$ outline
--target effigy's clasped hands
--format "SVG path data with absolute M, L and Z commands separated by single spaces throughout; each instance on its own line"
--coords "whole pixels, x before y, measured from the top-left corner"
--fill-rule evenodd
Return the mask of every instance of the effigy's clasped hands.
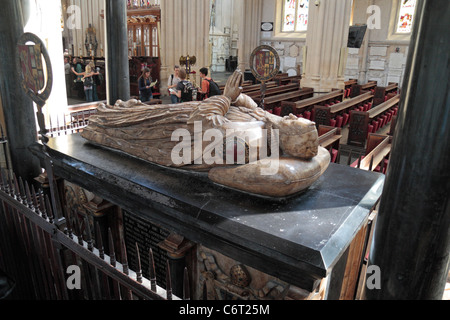
M 147 105 L 137 100 L 124 101 L 118 100 L 114 106 L 99 104 L 97 114 L 90 117 L 90 124 L 84 129 L 82 136 L 91 143 L 127 153 L 138 158 L 163 166 L 198 171 L 207 171 L 210 180 L 223 186 L 256 195 L 276 198 L 290 196 L 308 189 L 328 168 L 330 161 L 329 152 L 318 145 L 318 133 L 314 122 L 291 115 L 281 118 L 262 109 L 248 96 L 242 93 L 243 74 L 238 70 L 228 79 L 223 95 L 200 101 L 166 105 Z

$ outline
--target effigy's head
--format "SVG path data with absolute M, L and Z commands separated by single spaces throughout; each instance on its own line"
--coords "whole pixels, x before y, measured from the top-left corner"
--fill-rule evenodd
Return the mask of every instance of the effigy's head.
M 279 135 L 280 147 L 283 153 L 292 156 L 304 159 L 310 159 L 314 157 L 318 154 L 318 149 L 319 145 L 318 138 L 318 134 L 315 123 L 303 118 L 298 118 L 291 114 L 290 116 L 286 116 L 278 123 L 277 128 L 279 131 Z

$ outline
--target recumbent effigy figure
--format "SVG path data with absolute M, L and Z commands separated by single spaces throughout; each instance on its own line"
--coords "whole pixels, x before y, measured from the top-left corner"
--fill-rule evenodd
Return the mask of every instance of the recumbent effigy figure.
M 280 117 L 263 110 L 248 96 L 242 93 L 243 74 L 238 70 L 228 79 L 223 95 L 217 96 L 201 101 L 167 105 L 148 105 L 133 99 L 126 102 L 120 100 L 113 106 L 99 104 L 97 114 L 90 117 L 90 122 L 81 135 L 91 143 L 121 151 L 136 157 L 162 166 L 197 171 L 207 171 L 209 179 L 221 185 L 253 194 L 271 197 L 286 197 L 307 189 L 322 175 L 329 166 L 330 158 L 328 151 L 318 145 L 318 134 L 314 122 L 294 116 Z M 246 147 L 241 150 L 240 145 Z

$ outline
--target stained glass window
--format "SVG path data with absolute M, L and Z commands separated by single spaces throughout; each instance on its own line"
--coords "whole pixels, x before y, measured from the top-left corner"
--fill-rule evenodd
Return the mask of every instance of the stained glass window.
M 283 23 L 282 32 L 301 32 L 307 30 L 308 16 L 309 4 L 309 0 L 283 0 Z
M 397 27 L 397 32 L 400 33 L 410 33 L 412 30 L 412 28 L 414 17 L 416 2 L 416 0 L 399 0 L 401 1 L 398 20 Z

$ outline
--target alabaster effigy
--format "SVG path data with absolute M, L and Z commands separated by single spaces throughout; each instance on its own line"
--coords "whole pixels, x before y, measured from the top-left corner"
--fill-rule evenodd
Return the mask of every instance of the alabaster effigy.
M 305 190 L 323 174 L 329 165 L 330 157 L 329 152 L 318 145 L 318 134 L 314 122 L 294 116 L 279 117 L 259 108 L 253 100 L 242 92 L 243 74 L 237 70 L 228 80 L 223 95 L 212 97 L 202 101 L 165 105 L 147 105 L 137 100 L 119 101 L 113 106 L 99 104 L 97 114 L 90 117 L 90 123 L 81 134 L 85 139 L 95 144 L 124 152 L 138 158 L 166 167 L 207 172 L 210 180 L 223 186 L 258 195 L 272 197 L 286 197 Z

